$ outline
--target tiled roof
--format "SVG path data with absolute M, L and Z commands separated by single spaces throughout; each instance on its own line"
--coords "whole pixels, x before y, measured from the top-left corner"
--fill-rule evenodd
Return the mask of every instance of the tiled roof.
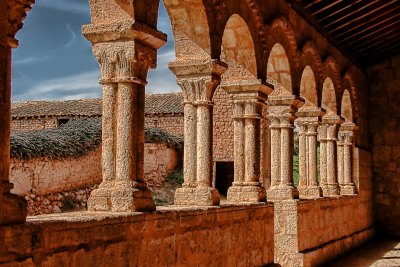
M 15 102 L 12 106 L 12 116 L 14 119 L 19 118 L 39 117 L 50 116 L 48 117 L 57 116 L 55 117 L 63 116 L 67 117 L 71 116 L 94 117 L 102 116 L 102 99 L 82 99 L 80 100 L 52 101 L 33 101 Z M 145 107 L 145 111 L 147 115 L 156 114 L 162 114 L 183 113 L 183 98 L 182 93 L 168 93 L 166 94 L 150 94 L 146 95 Z

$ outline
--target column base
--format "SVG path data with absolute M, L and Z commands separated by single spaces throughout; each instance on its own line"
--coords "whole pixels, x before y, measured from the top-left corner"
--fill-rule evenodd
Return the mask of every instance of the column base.
M 320 198 L 322 195 L 322 191 L 321 187 L 317 186 L 303 186 L 298 188 L 299 192 L 299 198 L 302 199 L 311 199 Z
M 267 190 L 267 200 L 274 201 L 284 200 L 288 200 L 298 198 L 299 193 L 297 189 L 295 187 L 286 185 L 287 186 L 274 186 Z
M 266 200 L 266 193 L 264 188 L 260 186 L 232 186 L 228 189 L 227 196 L 227 202 L 234 203 L 248 202 L 252 203 L 263 202 Z
M 340 189 L 338 184 L 331 184 L 329 185 L 321 186 L 323 194 L 324 197 L 335 196 L 339 196 L 340 194 Z
M 356 188 L 354 184 L 352 184 L 348 185 L 340 186 L 340 195 L 355 195 L 356 193 Z
M 195 188 L 178 188 L 175 193 L 174 205 L 185 206 L 215 206 L 219 205 L 220 201 L 220 196 L 217 189 L 208 187 L 197 187 Z
M 157 210 L 153 200 L 152 193 L 149 189 L 145 188 L 137 188 L 133 185 L 134 181 L 130 183 L 117 185 L 112 189 L 111 194 L 111 210 L 114 212 L 135 212 L 152 211 Z
M 103 188 L 99 188 L 92 191 L 89 198 L 87 203 L 88 205 L 88 211 L 107 211 L 111 210 L 111 195 L 112 187 L 105 187 Z
M 0 216 L 0 225 L 19 224 L 26 222 L 27 212 L 27 204 L 26 200 L 22 197 L 8 192 L 9 193 L 3 193 L 0 197 L 0 205 L 2 210 Z

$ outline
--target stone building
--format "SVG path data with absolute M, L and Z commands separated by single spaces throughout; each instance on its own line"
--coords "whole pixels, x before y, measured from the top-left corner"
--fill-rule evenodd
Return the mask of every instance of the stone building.
M 27 131 L 54 128 L 66 123 L 70 120 L 81 118 L 97 118 L 102 116 L 102 103 L 101 99 L 82 99 L 80 100 L 52 101 L 32 101 L 16 102 L 12 104 L 11 115 L 12 113 L 11 131 Z M 145 117 L 146 115 L 145 126 L 148 128 L 160 128 L 172 134 L 182 136 L 183 134 L 183 99 L 181 93 L 169 93 L 167 94 L 146 94 L 145 101 Z
M 382 233 L 398 237 L 400 228 L 399 175 L 399 51 L 398 32 L 400 3 L 396 1 L 305 1 L 284 0 L 270 1 L 240 0 L 163 0 L 172 24 L 175 44 L 176 60 L 169 65 L 182 89 L 184 101 L 184 185 L 176 190 L 174 206 L 161 208 L 155 206 L 150 192 L 143 182 L 145 90 L 148 69 L 156 67 L 158 49 L 166 43 L 166 35 L 156 29 L 159 0 L 133 1 L 106 0 L 90 1 L 91 23 L 82 27 L 83 35 L 90 41 L 101 71 L 100 83 L 103 89 L 102 183 L 98 189 L 91 191 L 88 212 L 43 216 L 26 217 L 26 202 L 10 192 L 12 185 L 9 181 L 10 148 L 11 50 L 19 45 L 15 36 L 28 12 L 34 5 L 33 0 L 9 0 L 0 2 L 0 208 L 1 264 L 8 266 L 99 266 L 112 264 L 116 266 L 185 266 L 209 265 L 224 266 L 262 266 L 274 263 L 284 266 L 319 266 Z M 234 181 L 227 193 L 227 204 L 221 204 L 218 190 L 212 184 L 213 162 L 213 99 L 219 87 L 230 95 L 233 118 L 233 143 Z M 293 187 L 293 130 L 295 121 L 299 128 L 299 187 Z M 398 266 L 398 258 L 385 258 L 394 266 Z M 263 121 L 268 121 L 268 130 L 263 132 Z M 265 182 L 260 184 L 260 178 L 265 175 Z M 319 145 L 320 159 L 316 156 Z

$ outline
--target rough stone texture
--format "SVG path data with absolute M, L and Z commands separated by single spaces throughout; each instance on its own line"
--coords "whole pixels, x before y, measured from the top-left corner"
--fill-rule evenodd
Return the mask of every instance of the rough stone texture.
M 57 118 L 51 117 L 46 117 L 44 118 L 23 119 L 19 119 L 17 120 L 13 119 L 11 123 L 11 130 L 14 131 L 30 131 L 48 129 L 54 128 L 58 127 L 58 122 Z
M 311 200 L 287 200 L 274 203 L 275 211 L 275 262 L 285 266 L 315 266 L 323 263 L 355 247 L 371 238 L 374 234 L 372 204 L 372 174 L 370 170 L 371 164 L 371 153 L 356 148 L 354 156 L 354 163 L 356 167 L 354 171 L 354 175 L 359 191 L 358 196 L 345 196 L 326 198 Z
M 213 161 L 234 161 L 234 151 L 233 120 L 233 116 L 232 103 L 230 103 L 231 97 L 219 86 L 216 90 L 213 97 L 214 106 L 213 107 Z
M 183 136 L 183 128 L 184 118 L 183 113 L 181 114 L 162 114 L 150 115 L 146 115 L 145 120 L 145 128 L 157 128 L 162 129 L 169 133 L 173 135 L 179 136 Z
M 33 217 L 28 218 L 28 223 L 20 226 L 0 227 L 0 235 L 4 243 L 0 249 L 0 265 L 5 266 L 42 266 L 161 266 L 263 266 L 273 262 L 273 205 L 261 205 L 236 206 L 207 209 L 183 209 L 165 208 L 153 213 L 114 214 L 97 212 L 74 213 Z
M 400 135 L 400 56 L 398 55 L 372 67 L 369 71 L 370 88 L 369 89 L 369 103 L 371 107 L 369 110 L 370 122 L 370 130 L 373 148 L 374 191 L 376 220 L 379 227 L 387 233 L 400 237 Z
M 98 149 L 82 157 L 76 158 L 54 159 L 40 158 L 36 158 L 28 160 L 23 160 L 15 158 L 11 158 L 10 171 L 10 180 L 14 185 L 13 193 L 24 196 L 31 193 L 39 195 L 62 192 L 93 184 L 98 184 L 102 181 L 101 162 L 101 146 Z M 146 143 L 144 151 L 144 178 L 148 186 L 153 187 L 161 187 L 167 174 L 175 169 L 180 163 L 180 153 L 164 144 L 150 143 Z
M 49 194 L 41 195 L 30 193 L 25 196 L 28 206 L 28 216 L 65 212 L 78 211 L 87 209 L 87 201 L 90 195 L 91 191 L 97 188 L 99 184 L 91 185 L 86 185 L 86 186 L 68 191 L 58 192 Z

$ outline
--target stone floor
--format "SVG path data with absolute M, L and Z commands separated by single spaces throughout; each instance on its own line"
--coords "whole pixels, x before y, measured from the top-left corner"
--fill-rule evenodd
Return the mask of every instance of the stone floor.
M 329 267 L 366 267 L 370 266 L 377 267 L 400 267 L 400 240 L 393 240 L 375 239 L 363 246 L 345 255 L 338 260 L 332 263 Z

